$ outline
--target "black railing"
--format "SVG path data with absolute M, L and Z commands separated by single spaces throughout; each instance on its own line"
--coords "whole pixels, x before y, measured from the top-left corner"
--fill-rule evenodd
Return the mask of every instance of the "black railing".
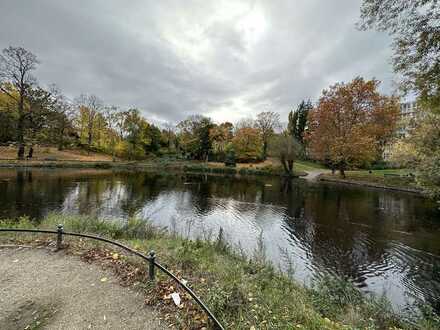
M 104 242 L 109 243 L 129 252 L 149 262 L 149 270 L 148 272 L 150 281 L 154 281 L 155 277 L 155 267 L 156 267 L 177 282 L 197 303 L 206 313 L 213 323 L 216 328 L 224 330 L 223 326 L 221 324 L 209 309 L 192 290 L 170 271 L 156 261 L 156 256 L 154 251 L 149 252 L 148 256 L 123 244 L 103 237 L 86 234 L 69 232 L 65 232 L 62 225 L 58 225 L 57 230 L 30 229 L 14 228 L 0 228 L 0 232 L 23 232 L 32 233 L 55 234 L 57 235 L 57 250 L 62 249 L 62 245 L 63 235 L 70 236 L 82 237 L 97 240 Z

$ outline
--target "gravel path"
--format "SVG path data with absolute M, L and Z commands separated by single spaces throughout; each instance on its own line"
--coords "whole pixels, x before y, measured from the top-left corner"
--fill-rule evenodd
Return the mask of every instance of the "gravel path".
M 47 329 L 166 329 L 164 325 L 157 320 L 157 315 L 152 309 L 145 306 L 142 294 L 131 289 L 122 287 L 117 284 L 117 279 L 108 272 L 104 271 L 100 267 L 82 262 L 78 257 L 66 255 L 62 252 L 54 253 L 45 249 L 13 248 L 0 249 L 0 326 L 1 330 Z

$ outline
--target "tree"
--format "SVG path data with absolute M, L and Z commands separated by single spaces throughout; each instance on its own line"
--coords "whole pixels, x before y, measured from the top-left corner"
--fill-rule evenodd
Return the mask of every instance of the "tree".
M 140 157 L 143 153 L 143 146 L 146 142 L 144 132 L 146 128 L 147 123 L 140 115 L 139 110 L 135 109 L 130 109 L 127 113 L 125 121 L 125 129 L 127 133 L 127 140 L 131 147 L 129 151 L 129 159 Z
M 261 134 L 258 129 L 254 128 L 246 127 L 237 130 L 232 140 L 232 143 L 236 158 L 242 162 L 247 162 L 256 160 L 260 158 L 262 153 L 262 141 Z
M 174 143 L 176 138 L 175 136 L 176 134 L 175 133 L 176 125 L 170 122 L 166 122 L 163 126 L 163 134 L 165 138 L 166 139 L 164 139 L 168 149 L 168 151 L 171 151 L 171 147 L 173 143 Z M 177 145 L 173 146 L 177 149 Z
M 74 107 L 55 85 L 52 85 L 50 88 L 52 103 L 51 124 L 51 128 L 54 133 L 54 137 L 58 147 L 58 150 L 63 150 L 65 146 L 67 136 L 72 135 L 73 127 L 72 123 L 75 111 Z
M 288 133 L 296 139 L 299 143 L 304 144 L 304 133 L 307 126 L 308 114 L 313 107 L 310 101 L 302 101 L 295 112 L 291 111 L 288 118 Z
M 221 158 L 220 160 L 224 160 L 227 145 L 230 144 L 233 137 L 233 123 L 226 122 L 219 125 L 215 125 L 211 128 L 209 132 L 210 138 L 212 144 L 212 148 L 217 157 Z
M 36 65 L 39 63 L 35 55 L 23 48 L 22 47 L 11 47 L 3 49 L 2 53 L 0 56 L 0 90 L 17 102 L 18 117 L 17 120 L 17 134 L 18 150 L 17 155 L 19 160 L 24 158 L 24 140 L 25 122 L 27 115 L 25 107 L 26 99 L 31 88 L 35 85 L 36 81 L 35 77 L 30 73 L 36 69 Z
M 195 159 L 206 160 L 210 151 L 212 146 L 209 134 L 210 129 L 214 126 L 210 118 L 199 115 L 192 115 L 178 124 L 180 145 L 185 152 Z
M 121 113 L 118 108 L 117 106 L 109 106 L 105 108 L 104 112 L 104 116 L 106 124 L 107 130 L 107 135 L 110 142 L 110 148 L 112 156 L 112 160 L 115 161 L 116 147 L 117 141 L 120 137 L 117 131 L 119 123 L 119 117 Z
M 15 140 L 16 136 L 16 127 L 18 114 L 17 109 L 17 103 L 14 98 L 9 97 L 9 96 L 0 90 L 0 143 L 9 142 Z
M 412 90 L 416 91 L 424 103 L 428 104 L 430 108 L 440 110 L 440 28 L 438 23 L 440 19 L 439 5 L 437 0 L 407 0 L 403 1 L 389 0 L 363 0 L 361 8 L 361 20 L 359 25 L 361 29 L 375 29 L 388 32 L 393 38 L 393 46 L 394 50 L 393 61 L 394 69 L 404 77 L 402 86 L 405 91 Z
M 102 102 L 97 96 L 93 95 L 82 94 L 76 101 L 79 108 L 80 122 L 81 128 L 81 132 L 85 131 L 88 148 L 90 152 L 92 146 L 93 138 L 98 116 L 103 107 Z
M 347 167 L 358 166 L 372 162 L 380 156 L 382 146 L 395 130 L 399 108 L 396 98 L 381 95 L 377 90 L 380 83 L 376 80 L 365 81 L 359 77 L 347 84 L 339 83 L 331 86 L 328 90 L 324 90 L 317 107 L 309 113 L 309 128 L 307 134 L 307 138 L 312 157 L 327 163 L 339 169 L 344 178 Z
M 284 169 L 286 175 L 291 176 L 293 175 L 293 166 L 294 162 L 298 157 L 301 151 L 301 146 L 299 142 L 291 135 L 289 131 L 285 131 L 280 134 L 275 135 L 271 140 L 270 145 L 270 152 L 274 155 L 279 158 L 282 165 Z
M 419 116 L 416 127 L 411 132 L 411 134 L 400 140 L 395 143 L 392 149 L 391 156 L 392 160 L 402 166 L 418 169 L 416 178 L 421 187 L 433 198 L 440 199 L 440 114 L 434 113 L 425 109 Z
M 267 111 L 269 112 L 262 112 L 258 114 L 255 122 L 255 126 L 260 130 L 262 143 L 262 159 L 266 159 L 267 155 L 267 151 L 268 145 L 270 139 L 273 135 L 276 129 L 279 129 L 281 126 L 279 118 L 279 114 L 273 112 Z

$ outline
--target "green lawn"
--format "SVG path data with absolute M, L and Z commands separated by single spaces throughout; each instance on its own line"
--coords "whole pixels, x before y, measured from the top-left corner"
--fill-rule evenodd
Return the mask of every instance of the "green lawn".
M 310 171 L 322 169 L 326 169 L 327 168 L 323 165 L 318 163 L 316 163 L 309 161 L 304 161 L 300 160 L 302 161 L 296 161 L 294 164 L 294 169 L 297 171 Z

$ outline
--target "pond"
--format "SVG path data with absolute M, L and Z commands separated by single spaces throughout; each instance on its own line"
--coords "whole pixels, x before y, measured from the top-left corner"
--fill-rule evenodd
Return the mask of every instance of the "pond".
M 329 274 L 339 275 L 349 279 L 363 291 L 386 296 L 399 310 L 421 299 L 440 313 L 440 211 L 435 203 L 413 194 L 334 184 L 310 183 L 301 179 L 285 182 L 279 178 L 230 177 L 180 174 L 166 174 L 86 169 L 81 170 L 55 169 L 0 169 L 0 217 L 9 218 L 27 215 L 37 220 L 54 211 L 72 214 L 89 214 L 123 221 L 129 217 L 140 217 L 191 238 L 215 239 L 221 227 L 228 242 L 248 254 L 262 253 L 276 266 L 285 270 L 294 268 L 294 278 L 307 284 L 314 278 Z

